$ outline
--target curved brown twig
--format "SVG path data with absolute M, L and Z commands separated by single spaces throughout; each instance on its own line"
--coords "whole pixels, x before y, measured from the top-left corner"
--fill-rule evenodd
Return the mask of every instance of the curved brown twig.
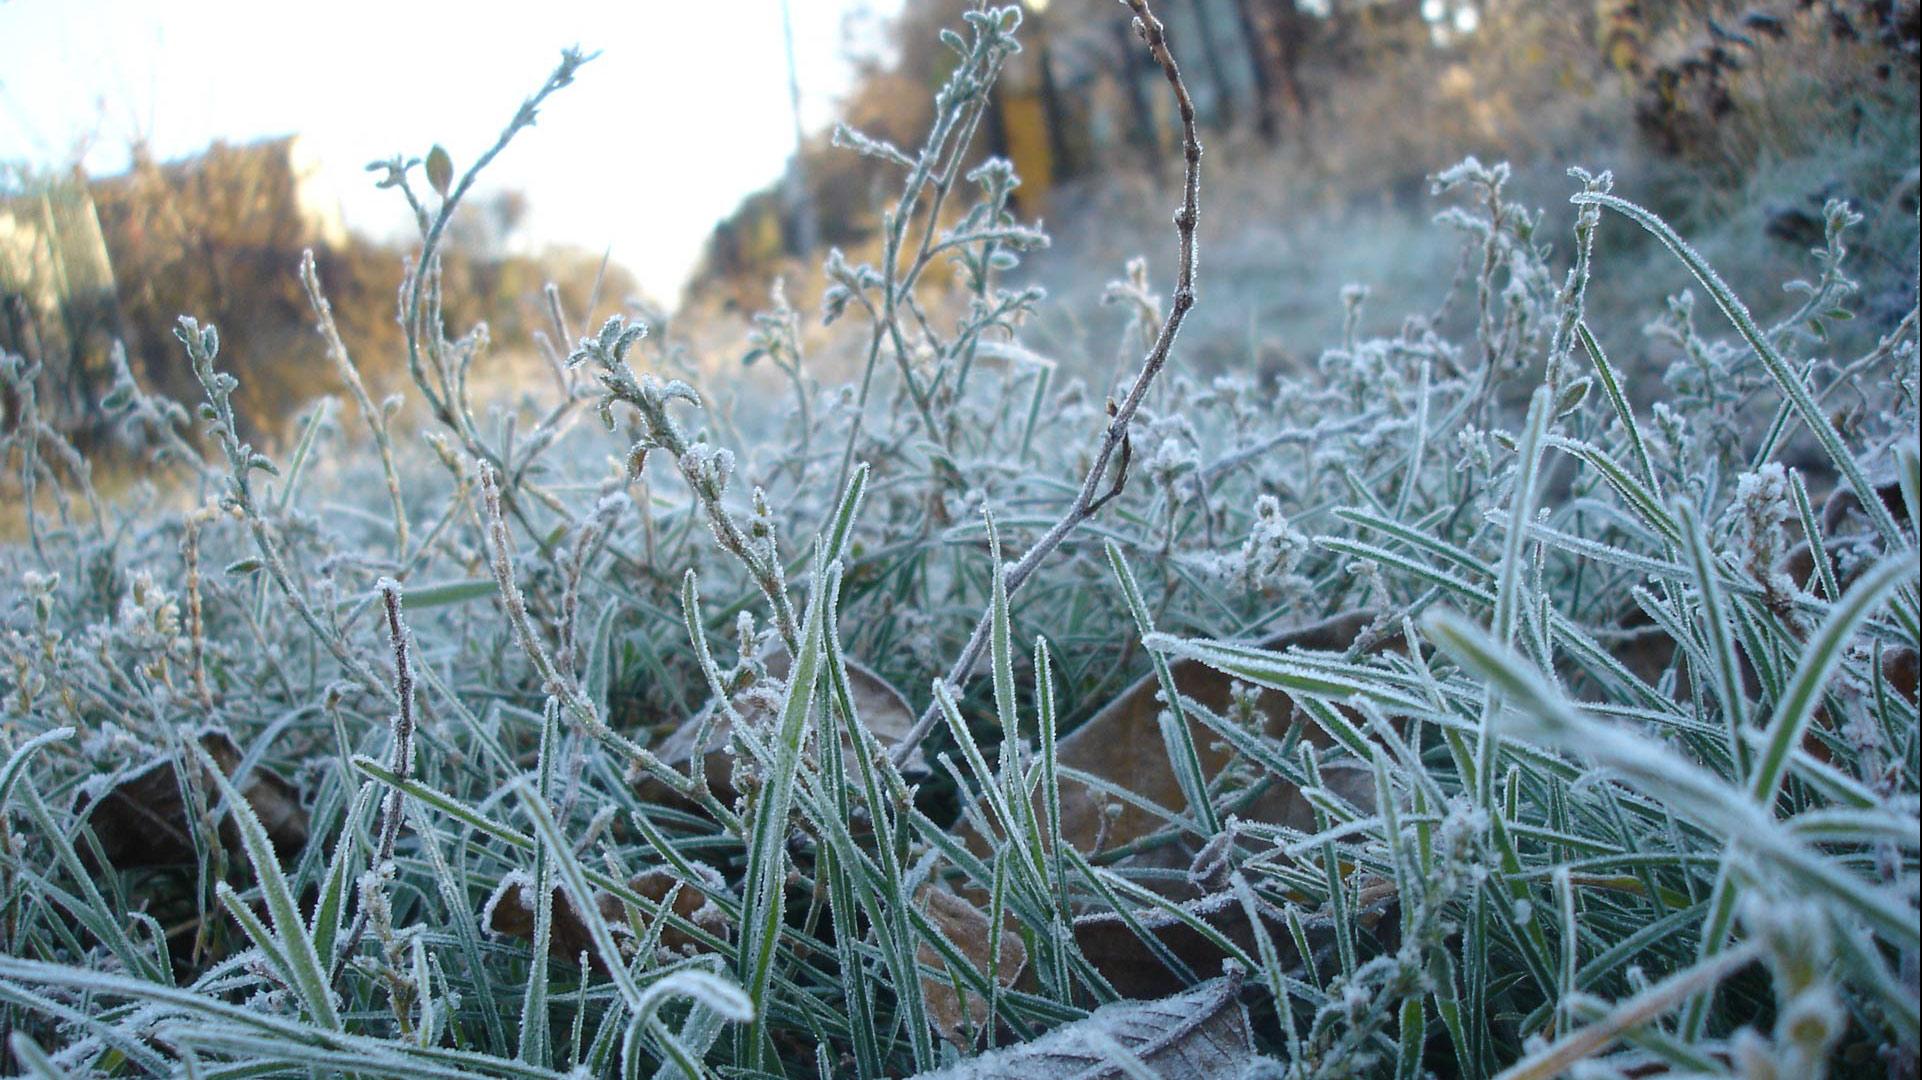
M 1166 76 L 1176 100 L 1182 128 L 1185 170 L 1182 202 L 1173 219 L 1178 238 L 1179 264 L 1171 309 L 1123 401 L 1111 407 L 1111 417 L 1093 461 L 1073 501 L 1060 519 L 1006 571 L 1006 588 L 1011 597 L 1042 563 L 1073 531 L 1119 494 L 1125 483 L 1129 427 L 1144 397 L 1166 364 L 1186 314 L 1196 303 L 1196 228 L 1199 216 L 1200 146 L 1194 105 L 1167 43 L 1164 24 L 1153 14 L 1147 0 L 1122 0 L 1133 12 L 1135 29 Z M 991 614 L 985 611 L 945 680 L 956 686 L 974 669 L 990 637 Z M 893 750 L 896 765 L 908 761 L 941 715 L 931 703 Z M 1117 473 L 1105 494 L 1102 489 L 1113 462 Z M 1122 452 L 1121 462 L 1114 463 L 1117 452 Z

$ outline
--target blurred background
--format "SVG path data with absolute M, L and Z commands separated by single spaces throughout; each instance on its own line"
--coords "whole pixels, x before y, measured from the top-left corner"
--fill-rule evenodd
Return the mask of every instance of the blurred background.
M 112 383 L 111 344 L 122 340 L 140 381 L 184 401 L 199 396 L 170 328 L 180 312 L 219 324 L 249 420 L 270 443 L 314 397 L 338 390 L 295 273 L 302 249 L 313 249 L 348 345 L 379 396 L 406 379 L 393 299 L 416 234 L 399 193 L 376 188 L 366 163 L 446 147 L 458 173 L 482 153 L 567 44 L 601 52 L 488 171 L 459 219 L 444 272 L 451 332 L 486 319 L 493 343 L 488 376 L 506 393 L 540 373 L 531 338 L 551 280 L 581 327 L 626 309 L 672 329 L 682 362 L 744 386 L 769 374 L 740 367 L 748 326 L 778 278 L 796 309 L 817 310 L 827 249 L 872 258 L 880 210 L 899 193 L 900 171 L 831 144 L 837 121 L 909 149 L 919 144 L 952 57 L 936 36 L 972 5 L 960 0 L 731 0 L 617 5 L 551 0 L 492 18 L 465 5 L 344 3 L 288 10 L 239 0 L 0 0 L 0 346 L 46 366 L 42 407 L 83 448 L 112 448 L 97 405 Z M 1566 246 L 1570 165 L 1614 169 L 1620 192 L 1674 220 L 1742 288 L 1812 273 L 1826 199 L 1848 198 L 1866 218 L 1854 246 L 1868 335 L 1906 312 L 1916 273 L 1918 12 L 1915 0 L 1162 0 L 1158 5 L 1201 112 L 1205 158 L 1202 295 L 1180 362 L 1199 370 L 1285 371 L 1339 342 L 1348 317 L 1388 327 L 1445 303 L 1462 266 L 1462 237 L 1434 224 L 1428 177 L 1469 154 L 1513 162 L 1516 201 L 1545 208 L 1542 242 Z M 1023 216 L 1044 220 L 1056 243 L 1021 269 L 1055 296 L 1028 342 L 1099 383 L 1129 317 L 1098 302 L 1131 256 L 1148 255 L 1148 289 L 1168 288 L 1179 137 L 1167 92 L 1116 0 L 1027 0 L 1021 53 L 1004 74 L 976 149 L 1014 162 Z M 1590 319 L 1630 371 L 1662 371 L 1666 342 L 1642 326 L 1683 279 L 1639 237 L 1611 221 Z M 816 376 L 830 383 L 852 363 L 830 330 L 810 329 Z M 1339 299 L 1351 281 L 1371 290 L 1359 312 Z

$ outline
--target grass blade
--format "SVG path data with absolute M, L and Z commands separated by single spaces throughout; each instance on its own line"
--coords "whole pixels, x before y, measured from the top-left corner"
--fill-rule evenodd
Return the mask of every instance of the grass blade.
M 189 744 L 205 774 L 214 781 L 227 813 L 232 815 L 261 892 L 296 993 L 307 1015 L 326 1029 L 337 1031 L 342 1028 L 331 985 L 267 834 L 249 803 L 199 743 Z

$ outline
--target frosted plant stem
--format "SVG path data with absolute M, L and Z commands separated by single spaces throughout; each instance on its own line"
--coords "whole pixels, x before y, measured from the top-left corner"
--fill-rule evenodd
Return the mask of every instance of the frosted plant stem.
M 380 457 L 394 521 L 396 535 L 395 551 L 404 555 L 408 546 L 409 528 L 385 413 L 372 401 L 360 373 L 339 333 L 331 305 L 322 290 L 312 249 L 303 251 L 300 269 L 301 281 L 317 320 L 316 328 L 324 341 L 338 373 L 352 396 L 375 441 Z
M 1077 528 L 1120 494 L 1127 480 L 1131 451 L 1129 428 L 1143 399 L 1165 366 L 1184 319 L 1195 303 L 1196 227 L 1198 221 L 1201 148 L 1197 132 L 1196 110 L 1165 37 L 1165 28 L 1144 0 L 1125 0 L 1136 16 L 1134 25 L 1170 84 L 1181 117 L 1185 166 L 1182 204 L 1174 216 L 1179 252 L 1177 283 L 1169 312 L 1126 397 L 1119 405 L 1110 402 L 1110 419 L 1092 463 L 1067 511 L 1006 573 L 1006 588 L 1011 597 L 1042 563 Z M 960 685 L 978 662 L 992 635 L 992 610 L 984 612 L 945 680 L 951 685 Z M 906 763 L 940 718 L 938 703 L 931 703 L 892 751 L 896 765 Z M 1105 493 L 1101 490 L 1117 451 L 1121 455 Z

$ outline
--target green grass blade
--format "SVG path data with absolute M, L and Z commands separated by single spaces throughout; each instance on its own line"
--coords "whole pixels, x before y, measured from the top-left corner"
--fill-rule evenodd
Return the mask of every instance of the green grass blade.
M 1896 550 L 1914 547 L 1901 532 L 1827 415 L 1821 409 L 1805 383 L 1759 329 L 1745 305 L 1700 255 L 1653 212 L 1611 194 L 1585 192 L 1570 199 L 1578 205 L 1600 205 L 1628 217 L 1653 235 L 1685 265 L 1755 353 L 1805 425 L 1816 438 L 1859 499 L 1863 509 L 1887 544 Z
M 1722 590 L 1720 572 L 1696 513 L 1685 501 L 1677 500 L 1674 510 L 1684 529 L 1691 566 L 1694 572 L 1701 610 L 1701 621 L 1712 664 L 1713 687 L 1724 717 L 1729 743 L 1728 752 L 1735 767 L 1735 778 L 1739 783 L 1748 775 L 1750 750 L 1746 742 L 1748 704 L 1740 678 L 1740 662 L 1728 621 L 1727 604 Z
M 786 847 L 794 783 L 816 698 L 822 659 L 825 615 L 840 584 L 840 563 L 817 560 L 812 591 L 800 637 L 800 651 L 792 664 L 773 749 L 775 756 L 755 804 L 750 832 L 739 962 L 741 981 L 755 1007 L 755 1018 L 747 1036 L 753 1058 L 762 1058 L 767 1034 L 768 990 L 783 918 Z
M 1204 834 L 1212 836 L 1220 831 L 1220 822 L 1208 793 L 1206 780 L 1171 669 L 1162 651 L 1149 646 L 1166 713 L 1158 717 L 1165 753 L 1191 811 Z M 1132 571 L 1120 547 L 1112 541 L 1106 541 L 1105 548 L 1108 560 L 1144 642 L 1155 634 L 1154 622 Z
M 72 738 L 77 730 L 70 726 L 62 726 L 45 731 L 19 745 L 9 757 L 4 767 L 0 769 L 0 814 L 4 812 L 10 800 L 13 788 L 23 774 L 26 764 L 39 751 L 52 744 Z
M 849 475 L 842 495 L 828 529 L 824 531 L 823 550 L 828 561 L 846 560 L 848 547 L 859 512 L 870 470 L 866 462 L 858 463 Z
M 1905 583 L 1913 587 L 1918 571 L 1918 557 L 1912 549 L 1888 558 L 1864 573 L 1848 590 L 1806 644 L 1789 683 L 1768 724 L 1750 788 L 1753 797 L 1763 805 L 1772 804 L 1789 767 L 1791 752 L 1799 745 L 1820 704 L 1822 692 L 1837 667 L 1841 666 L 1849 640 L 1892 590 Z
M 226 810 L 235 820 L 243 846 L 258 883 L 292 979 L 292 985 L 308 1016 L 327 1030 L 341 1030 L 341 1022 L 329 980 L 267 834 L 250 804 L 197 742 L 190 745 L 205 774 L 213 779 Z

